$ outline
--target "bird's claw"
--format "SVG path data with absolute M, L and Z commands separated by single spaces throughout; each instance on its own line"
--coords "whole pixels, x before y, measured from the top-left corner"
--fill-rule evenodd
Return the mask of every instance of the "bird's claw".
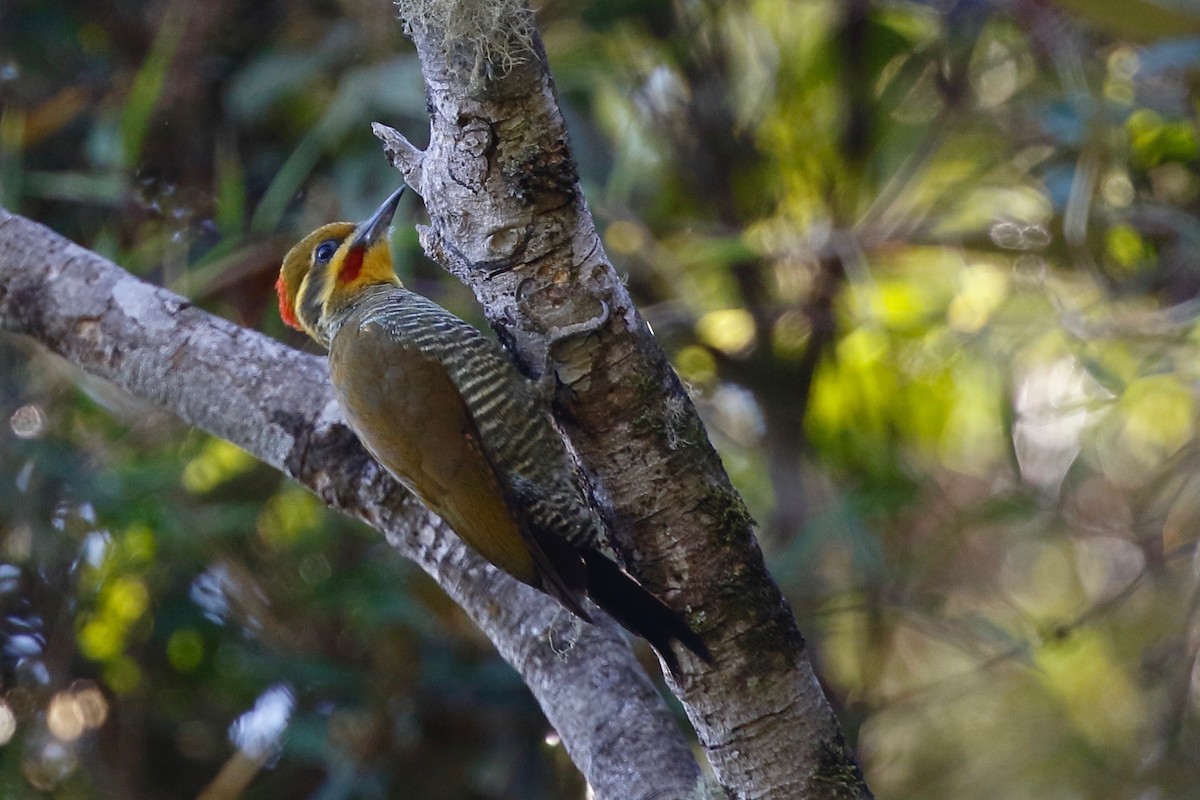
M 600 299 L 602 308 L 600 314 L 591 319 L 568 325 L 554 331 L 549 338 L 547 345 L 548 350 L 568 339 L 592 333 L 607 323 L 611 314 L 611 310 L 607 301 Z

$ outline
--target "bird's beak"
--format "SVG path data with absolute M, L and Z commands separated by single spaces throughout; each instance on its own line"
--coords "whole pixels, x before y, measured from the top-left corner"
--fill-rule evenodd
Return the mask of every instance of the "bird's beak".
M 350 243 L 350 249 L 361 248 L 365 249 L 369 248 L 385 236 L 392 220 L 400 199 L 407 187 L 402 185 L 398 190 L 391 195 L 374 213 L 371 217 L 359 225 L 356 229 Z

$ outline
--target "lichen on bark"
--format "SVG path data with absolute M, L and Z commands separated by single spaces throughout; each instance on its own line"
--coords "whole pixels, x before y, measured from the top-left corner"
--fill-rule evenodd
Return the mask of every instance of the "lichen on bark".
M 533 12 L 523 0 L 395 0 L 398 14 L 410 31 L 417 26 L 440 31 L 439 40 L 446 46 L 445 61 L 450 75 L 481 91 L 490 80 L 505 76 L 518 66 L 536 57 L 534 46 L 535 32 Z

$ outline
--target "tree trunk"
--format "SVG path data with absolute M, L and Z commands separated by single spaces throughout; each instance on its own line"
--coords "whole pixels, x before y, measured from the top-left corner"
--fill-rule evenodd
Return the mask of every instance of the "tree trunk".
M 791 611 L 766 570 L 749 515 L 709 441 L 691 401 L 608 260 L 581 190 L 542 46 L 524 0 L 487 4 L 494 27 L 486 36 L 457 22 L 477 20 L 480 0 L 399 3 L 421 60 L 431 114 L 430 143 L 423 153 L 386 125 L 374 127 L 406 181 L 423 197 L 432 224 L 421 231 L 421 242 L 431 257 L 473 287 L 494 328 L 529 370 L 545 362 L 547 346 L 564 389 L 559 394 L 559 421 L 609 506 L 617 546 L 641 581 L 685 614 L 717 656 L 711 668 L 685 653 L 678 693 L 722 786 L 738 798 L 870 797 L 859 769 L 815 677 Z M 556 333 L 594 317 L 607 305 L 609 321 L 592 335 L 554 347 Z

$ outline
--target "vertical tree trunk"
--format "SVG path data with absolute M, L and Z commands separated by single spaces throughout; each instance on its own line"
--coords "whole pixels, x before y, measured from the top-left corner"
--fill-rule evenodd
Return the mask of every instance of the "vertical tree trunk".
M 387 126 L 375 126 L 394 164 L 423 198 L 432 223 L 420 235 L 428 255 L 473 287 L 491 322 L 519 359 L 535 371 L 545 360 L 547 346 L 564 391 L 559 392 L 560 423 L 610 506 L 616 544 L 639 577 L 687 617 L 707 638 L 717 661 L 711 668 L 684 654 L 684 671 L 676 690 L 722 785 L 737 798 L 870 797 L 804 652 L 804 643 L 786 602 L 766 571 L 744 503 L 730 483 L 691 402 L 608 261 L 583 196 L 543 50 L 527 6 L 518 1 L 434 0 L 398 3 L 421 59 L 431 114 L 429 146 L 423 153 Z M 593 335 L 555 346 L 556 333 L 593 318 L 607 306 L 610 317 Z

